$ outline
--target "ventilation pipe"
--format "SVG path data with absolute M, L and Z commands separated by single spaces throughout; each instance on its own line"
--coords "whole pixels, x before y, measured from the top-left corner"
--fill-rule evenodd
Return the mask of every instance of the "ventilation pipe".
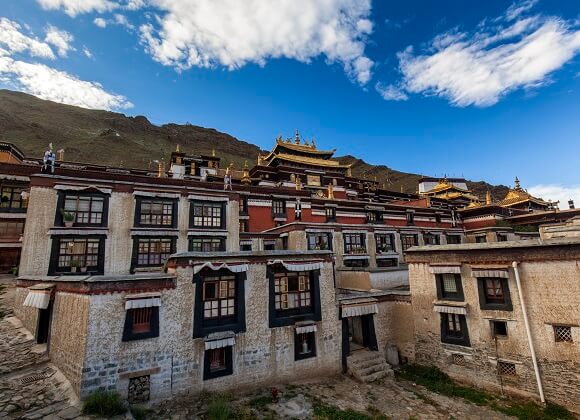
M 524 320 L 527 338 L 530 350 L 535 374 L 541 402 L 545 405 L 545 399 L 538 365 L 530 329 L 527 314 L 523 295 L 521 285 L 518 266 L 518 262 L 514 261 L 512 264 L 514 270 L 516 282 L 520 304 Z

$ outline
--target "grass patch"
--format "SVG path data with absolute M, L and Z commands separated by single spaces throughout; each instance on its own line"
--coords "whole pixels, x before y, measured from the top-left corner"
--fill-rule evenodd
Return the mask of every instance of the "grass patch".
M 544 408 L 533 402 L 521 403 L 523 404 L 513 403 L 507 406 L 500 406 L 494 405 L 493 408 L 507 415 L 515 417 L 522 420 L 573 420 L 574 416 L 565 408 L 553 403 L 548 402 Z
M 248 403 L 250 407 L 258 409 L 262 409 L 266 407 L 268 405 L 272 403 L 272 398 L 271 396 L 267 396 L 263 395 L 265 396 L 261 396 L 251 399 Z
M 471 388 L 458 385 L 454 382 L 444 373 L 435 367 L 429 367 L 417 365 L 405 365 L 398 371 L 398 375 L 403 378 L 423 386 L 429 390 L 437 393 L 452 397 L 460 397 L 465 399 L 478 405 L 485 405 L 493 399 L 492 396 L 484 392 Z
M 83 404 L 83 408 L 82 410 L 83 414 L 88 414 L 97 415 L 103 417 L 113 417 L 113 416 L 125 414 L 127 410 L 119 394 L 109 391 L 97 391 L 87 397 Z
M 345 410 L 332 406 L 324 404 L 319 400 L 313 401 L 314 417 L 317 420 L 387 420 L 387 418 L 374 407 L 368 407 L 367 409 L 370 414 L 359 412 L 349 409 Z
M 226 420 L 231 418 L 232 412 L 229 402 L 224 396 L 220 395 L 212 398 L 208 406 L 208 419 L 213 420 Z
M 141 406 L 130 406 L 130 411 L 133 416 L 135 420 L 146 420 L 149 416 L 151 412 L 151 410 Z

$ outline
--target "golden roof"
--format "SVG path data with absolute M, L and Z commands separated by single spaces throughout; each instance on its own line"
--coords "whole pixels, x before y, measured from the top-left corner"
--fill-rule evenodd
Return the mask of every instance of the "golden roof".
M 496 204 L 501 206 L 508 207 L 519 204 L 524 203 L 529 201 L 537 203 L 541 205 L 548 205 L 550 204 L 540 199 L 534 197 L 525 190 L 521 188 L 519 179 L 516 176 L 514 188 L 509 190 L 504 199 L 496 203 Z
M 342 168 L 346 169 L 349 168 L 349 165 L 342 165 L 339 161 L 326 159 L 321 159 L 317 158 L 300 156 L 283 153 L 271 153 L 267 159 L 271 161 L 275 158 L 279 158 L 284 160 L 312 165 L 319 166 L 333 167 L 338 168 Z
M 332 155 L 336 151 L 335 149 L 328 151 L 317 150 L 315 144 L 299 144 L 293 143 L 289 141 L 285 141 L 279 138 L 275 141 L 277 145 L 293 150 L 314 154 L 327 155 Z
M 443 191 L 449 190 L 451 189 L 463 192 L 469 192 L 469 190 L 461 188 L 448 181 L 447 178 L 442 178 L 444 179 L 439 180 L 438 184 L 432 189 L 426 192 L 427 193 L 437 193 Z

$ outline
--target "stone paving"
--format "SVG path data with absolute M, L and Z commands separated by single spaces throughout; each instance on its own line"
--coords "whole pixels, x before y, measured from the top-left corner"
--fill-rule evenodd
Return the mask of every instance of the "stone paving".
M 381 412 L 393 419 L 504 419 L 508 417 L 485 407 L 479 407 L 458 398 L 451 398 L 436 394 L 407 382 L 389 378 L 380 383 L 363 384 L 345 376 L 329 378 L 280 386 L 280 403 L 273 405 L 268 405 L 265 414 L 251 409 L 252 418 L 297 418 L 306 419 L 312 417 L 312 402 L 317 399 L 328 405 L 363 412 Z M 79 413 L 80 404 L 65 377 L 50 363 L 45 346 L 37 345 L 33 337 L 11 313 L 13 290 L 13 278 L 0 275 L 0 285 L 6 286 L 0 293 L 0 308 L 4 308 L 4 314 L 0 318 L 0 419 L 89 419 Z M 207 411 L 207 395 L 176 398 L 150 407 L 147 418 L 180 419 L 204 418 Z M 269 395 L 269 390 L 263 390 L 261 394 L 256 391 L 233 396 L 233 407 L 247 407 L 249 402 L 259 396 Z M 133 418 L 129 413 L 118 418 Z

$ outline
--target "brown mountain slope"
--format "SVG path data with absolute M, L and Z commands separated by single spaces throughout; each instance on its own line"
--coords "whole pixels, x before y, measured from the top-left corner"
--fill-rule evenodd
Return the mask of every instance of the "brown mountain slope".
M 247 160 L 250 166 L 254 164 L 260 149 L 254 145 L 213 129 L 190 125 L 167 124 L 160 126 L 152 125 L 145 116 L 129 117 L 119 113 L 87 109 L 46 101 L 27 94 L 0 89 L 0 140 L 15 144 L 29 157 L 41 157 L 48 144 L 52 142 L 56 150 L 65 148 L 65 160 L 84 162 L 106 165 L 145 168 L 154 160 L 163 158 L 167 159 L 178 143 L 183 151 L 189 154 L 210 154 L 214 148 L 217 154 L 226 163 L 233 162 L 238 168 Z M 339 157 L 342 162 L 353 163 L 354 176 L 364 176 L 371 180 L 375 177 L 389 189 L 397 191 L 416 192 L 419 175 L 399 172 L 383 166 L 374 166 L 352 156 Z M 482 182 L 468 184 L 481 198 L 489 188 L 495 198 L 503 198 L 507 190 L 504 186 L 495 187 Z

